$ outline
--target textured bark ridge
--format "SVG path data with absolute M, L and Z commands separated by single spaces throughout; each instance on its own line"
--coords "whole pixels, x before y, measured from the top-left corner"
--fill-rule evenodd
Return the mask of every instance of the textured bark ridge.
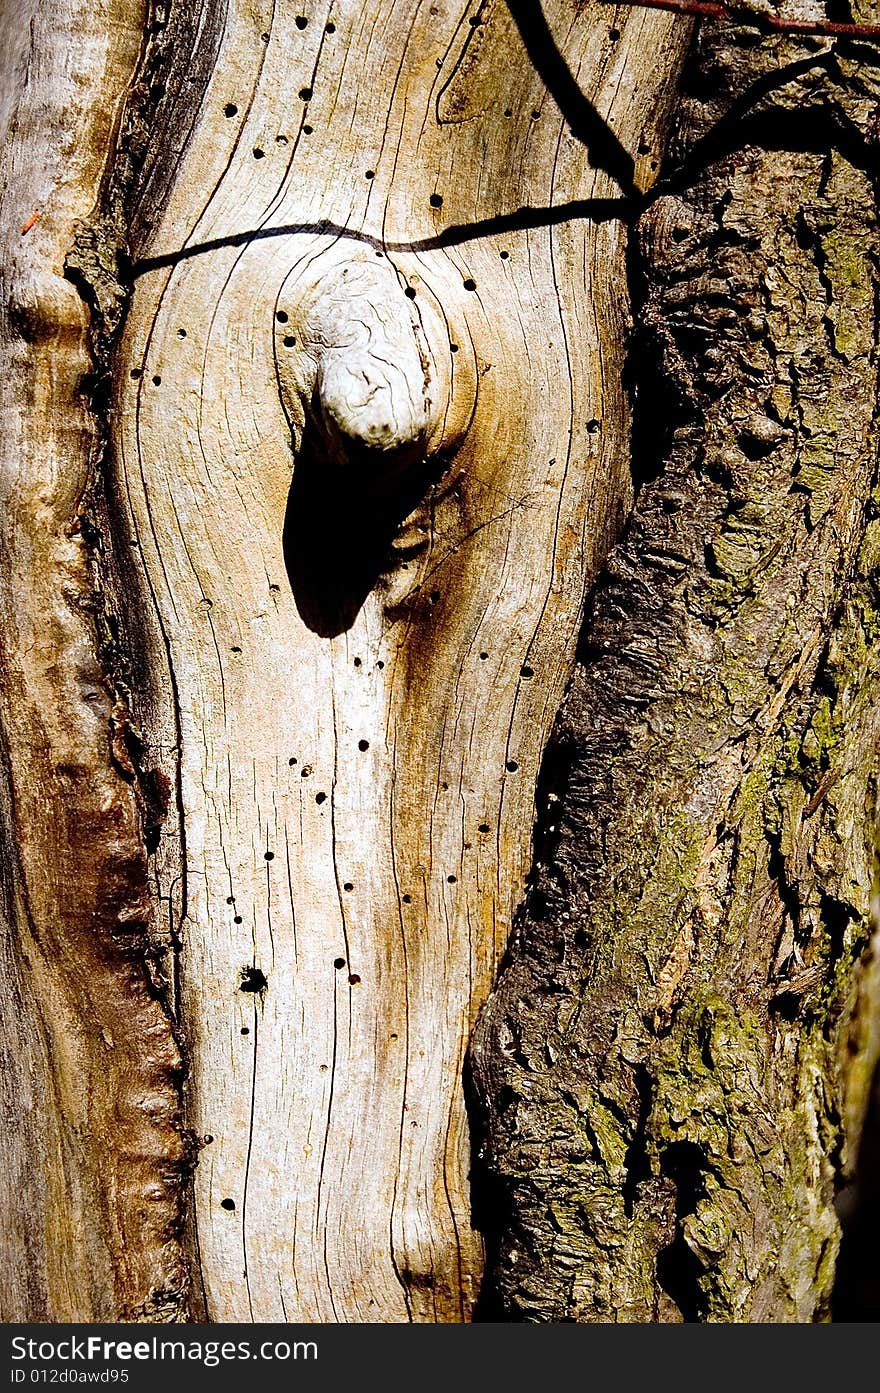
M 640 392 L 635 459 L 646 476 L 630 523 L 596 588 L 578 665 L 544 768 L 542 817 L 533 887 L 498 985 L 479 1023 L 471 1058 L 484 1129 L 482 1163 L 495 1178 L 485 1200 L 495 1236 L 495 1296 L 506 1315 L 528 1320 L 809 1321 L 826 1315 L 838 1241 L 834 1191 L 850 1170 L 876 1049 L 877 975 L 869 948 L 876 877 L 876 786 L 880 732 L 877 575 L 880 504 L 876 484 L 877 52 L 863 45 L 767 40 L 715 22 L 704 27 L 688 75 L 668 177 L 638 226 L 634 262 L 643 300 L 642 370 L 654 359 L 657 390 Z
M 225 9 L 205 99 L 154 129 L 156 179 L 182 120 L 191 134 L 158 220 L 131 245 L 135 287 L 115 365 L 112 495 L 122 503 L 118 535 L 133 561 L 124 581 L 146 765 L 162 770 L 176 791 L 177 826 L 165 823 L 155 861 L 180 942 L 180 1001 L 191 1064 L 186 1109 L 201 1146 L 195 1177 L 196 1242 L 207 1315 L 217 1320 L 458 1320 L 470 1318 L 483 1260 L 470 1212 L 469 1140 L 460 1075 L 472 1020 L 490 987 L 529 865 L 534 786 L 540 756 L 571 667 L 585 591 L 628 506 L 628 407 L 621 381 L 627 330 L 624 212 L 653 179 L 687 26 L 661 15 L 554 4 L 407 0 L 290 5 L 257 0 Z M 143 230 L 147 213 L 136 194 L 126 220 Z
M 143 39 L 144 16 L 140 4 L 101 0 L 87 7 L 60 2 L 4 6 L 6 140 L 0 162 L 2 236 L 2 442 L 0 461 L 3 573 L 0 585 L 0 674 L 2 865 L 2 1128 L 0 1132 L 0 1206 L 3 1218 L 0 1318 L 4 1320 L 174 1320 L 183 1310 L 187 1278 L 180 1240 L 180 1203 L 186 1160 L 180 1112 L 179 1053 L 164 1003 L 163 936 L 153 910 L 126 698 L 109 660 L 112 616 L 103 601 L 88 506 L 101 444 L 99 421 L 90 406 L 94 385 L 87 308 L 63 270 L 78 222 L 90 213 Z

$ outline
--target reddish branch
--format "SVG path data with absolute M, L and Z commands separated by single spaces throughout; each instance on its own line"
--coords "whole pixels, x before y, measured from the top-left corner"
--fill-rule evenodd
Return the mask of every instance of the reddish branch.
M 842 36 L 872 39 L 880 38 L 880 24 L 843 23 L 820 20 L 791 19 L 775 14 L 755 11 L 742 6 L 719 3 L 715 0 L 622 0 L 626 4 L 637 7 L 655 8 L 683 14 L 733 19 L 748 27 L 778 31 L 792 34 Z M 621 0 L 602 0 L 604 4 L 619 4 Z

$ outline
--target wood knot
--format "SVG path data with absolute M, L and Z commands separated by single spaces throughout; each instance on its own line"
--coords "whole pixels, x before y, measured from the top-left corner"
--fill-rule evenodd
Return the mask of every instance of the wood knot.
M 361 248 L 340 254 L 334 247 L 304 272 L 295 272 L 283 285 L 276 309 L 276 356 L 282 401 L 293 426 L 296 446 L 309 425 L 318 433 L 331 460 L 341 467 L 358 471 L 364 484 L 370 474 L 377 486 L 392 479 L 409 464 L 451 443 L 448 428 L 451 374 L 449 333 L 432 297 L 415 294 L 390 263 Z
M 414 573 L 402 558 L 397 543 L 428 497 L 436 498 L 453 471 L 453 459 L 473 417 L 477 376 L 464 353 L 453 354 L 452 334 L 466 341 L 461 288 L 441 265 L 430 285 L 414 277 L 408 281 L 387 258 L 366 247 L 340 241 L 290 273 L 275 302 L 275 354 L 281 399 L 292 433 L 294 464 L 283 533 L 284 560 L 297 609 L 308 629 L 329 638 L 347 630 L 381 577 L 385 604 L 395 603 L 413 583 Z

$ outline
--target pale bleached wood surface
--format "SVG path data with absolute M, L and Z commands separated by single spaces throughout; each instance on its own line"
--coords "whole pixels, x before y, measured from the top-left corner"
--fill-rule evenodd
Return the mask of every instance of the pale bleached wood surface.
M 169 654 L 175 701 L 152 711 L 153 753 L 174 777 L 178 739 L 186 877 L 173 888 L 180 917 L 182 1006 L 191 1064 L 187 1108 L 202 1146 L 194 1183 L 199 1257 L 209 1316 L 219 1320 L 469 1320 L 483 1259 L 471 1221 L 462 1069 L 470 1027 L 503 951 L 528 868 L 535 782 L 542 749 L 569 671 L 585 589 L 628 503 L 628 415 L 621 378 L 627 333 L 625 230 L 611 208 L 516 216 L 520 208 L 559 209 L 571 200 L 621 199 L 621 182 L 592 166 L 582 113 L 559 76 L 559 57 L 648 185 L 686 31 L 668 16 L 554 2 L 544 10 L 556 48 L 533 51 L 567 109 L 565 116 L 535 68 L 506 5 L 386 0 L 376 5 L 230 2 L 214 71 L 162 219 L 145 245 L 117 369 L 116 475 L 147 577 L 144 602 L 154 615 L 154 655 Z M 360 555 L 396 488 L 422 470 L 429 484 L 381 567 Z M 415 401 L 407 420 L 363 420 L 364 402 L 387 390 L 388 402 Z M 534 47 L 541 10 L 518 5 Z M 613 148 L 602 158 L 621 174 L 627 163 Z

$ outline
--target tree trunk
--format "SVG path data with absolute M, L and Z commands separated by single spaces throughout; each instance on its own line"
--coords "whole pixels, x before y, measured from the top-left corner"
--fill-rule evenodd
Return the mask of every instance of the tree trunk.
M 823 1311 L 835 1260 L 834 1183 L 848 1168 L 869 1081 L 876 974 L 859 963 L 870 931 L 876 726 L 873 658 L 874 310 L 873 94 L 861 59 L 823 41 L 755 45 L 730 26 L 712 27 L 695 59 L 667 183 L 651 198 L 691 24 L 675 16 L 557 0 L 385 0 L 379 5 L 238 0 L 100 0 L 86 16 L 31 0 L 34 24 L 5 19 L 17 45 L 2 190 L 6 256 L 3 643 L 5 989 L 18 1010 L 4 1074 L 6 1212 L 26 1215 L 4 1246 L 5 1319 L 469 1321 L 490 1251 L 482 1314 L 531 1319 L 808 1319 Z M 641 284 L 635 465 L 647 477 L 626 534 L 597 588 L 577 671 L 547 755 L 544 750 L 573 668 L 585 597 L 631 508 L 628 278 Z M 471 1119 L 483 1149 L 473 1197 L 463 1067 L 475 1020 L 498 979 L 472 1045 Z M 535 881 L 503 972 L 497 974 L 532 861 L 535 787 L 543 755 Z M 727 110 L 699 96 L 722 72 L 735 91 Z M 778 111 L 817 114 L 778 139 Z
M 117 720 L 122 772 L 140 791 L 155 868 L 155 916 L 180 954 L 164 992 L 187 1047 L 186 1117 L 200 1151 L 192 1200 L 203 1309 L 212 1319 L 468 1319 L 483 1265 L 468 1199 L 468 1139 L 460 1077 L 471 1021 L 488 991 L 527 872 L 536 767 L 570 668 L 585 589 L 628 504 L 623 227 L 615 205 L 651 181 L 681 38 L 648 73 L 645 59 L 674 29 L 667 15 L 581 24 L 573 7 L 388 4 L 382 11 L 207 6 L 198 25 L 157 7 L 94 227 L 81 233 L 67 267 L 94 309 L 99 371 L 113 370 L 102 483 L 89 523 L 106 641 L 100 653 Z M 118 270 L 124 249 L 134 286 L 122 337 L 107 358 L 125 286 Z M 174 813 L 157 833 L 154 795 L 167 788 Z M 186 44 L 200 46 L 195 83 L 182 82 Z M 82 488 L 60 510 L 68 524 Z

